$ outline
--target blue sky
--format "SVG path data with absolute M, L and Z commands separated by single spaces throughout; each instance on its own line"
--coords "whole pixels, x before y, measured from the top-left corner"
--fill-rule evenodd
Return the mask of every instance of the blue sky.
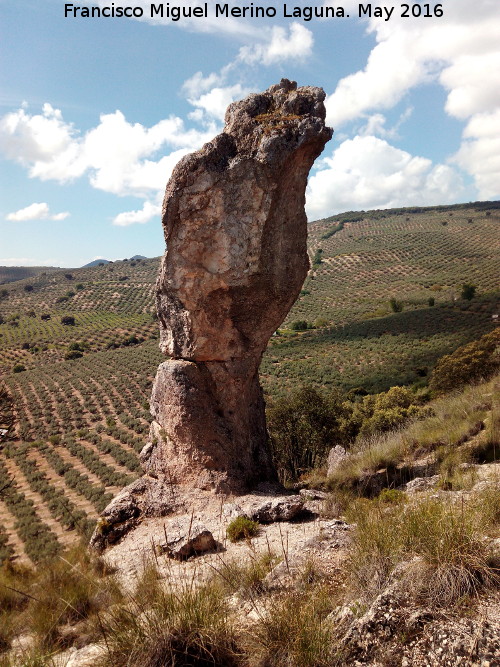
M 181 156 L 196 149 L 222 129 L 224 110 L 229 102 L 287 77 L 301 85 L 321 85 L 327 94 L 327 120 L 336 132 L 312 171 L 306 196 L 309 220 L 348 210 L 497 199 L 500 195 L 500 45 L 500 3 L 496 0 L 448 0 L 441 4 L 443 16 L 402 18 L 402 4 L 371 6 L 395 8 L 390 19 L 358 17 L 359 2 L 290 2 L 287 7 L 342 7 L 349 17 L 305 20 L 283 17 L 283 2 L 264 2 L 259 5 L 278 9 L 274 19 L 215 17 L 215 3 L 209 0 L 209 17 L 176 22 L 149 18 L 150 3 L 143 0 L 83 3 L 76 6 L 143 8 L 142 19 L 64 17 L 65 3 L 59 0 L 0 0 L 2 59 L 0 74 L 0 265 L 42 265 L 79 266 L 97 257 L 116 259 L 138 254 L 157 257 L 164 249 L 160 218 L 161 199 L 172 168 Z M 172 0 L 170 6 L 192 7 L 203 3 Z M 244 6 L 242 0 L 229 6 Z

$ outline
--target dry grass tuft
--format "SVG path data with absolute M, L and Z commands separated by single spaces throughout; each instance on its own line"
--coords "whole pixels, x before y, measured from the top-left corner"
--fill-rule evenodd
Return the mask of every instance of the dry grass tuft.
M 332 664 L 332 628 L 327 616 L 334 608 L 330 591 L 325 585 L 312 585 L 301 591 L 294 591 L 274 599 L 252 629 L 252 635 L 249 639 L 249 653 L 252 657 L 251 664 L 261 667 L 280 667 L 284 665 L 288 667 L 325 667 Z
M 115 667 L 122 664 L 131 667 L 169 667 L 226 665 L 230 667 L 240 665 L 242 655 L 238 648 L 229 616 L 227 604 L 222 587 L 215 582 L 198 585 L 193 581 L 180 588 L 171 589 L 161 583 L 159 577 L 151 565 L 138 582 L 135 592 L 125 604 L 117 606 L 100 619 L 102 639 L 107 649 L 105 656 L 97 663 L 103 667 Z M 148 589 L 146 599 L 138 597 Z
M 405 562 L 413 562 L 405 578 L 408 586 L 418 598 L 431 605 L 443 606 L 452 604 L 462 597 L 476 595 L 486 588 L 497 586 L 500 580 L 494 557 L 481 534 L 481 527 L 492 520 L 492 502 L 487 505 L 487 510 L 477 499 L 458 505 L 426 497 L 420 503 L 403 506 L 383 506 L 379 501 L 359 500 L 351 511 L 351 518 L 356 518 L 357 526 L 348 567 L 350 575 L 353 594 L 366 599 L 378 594 L 385 586 L 398 565 Z

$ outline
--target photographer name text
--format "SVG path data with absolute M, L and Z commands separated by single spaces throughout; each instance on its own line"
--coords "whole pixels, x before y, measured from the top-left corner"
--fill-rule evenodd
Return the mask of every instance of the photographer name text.
M 64 3 L 64 17 L 69 18 L 144 18 L 169 20 L 175 22 L 184 19 L 205 19 L 212 17 L 221 19 L 234 18 L 258 19 L 263 18 L 287 18 L 300 19 L 307 22 L 316 19 L 349 18 L 353 16 L 366 19 L 375 18 L 388 21 L 392 18 L 440 18 L 444 15 L 443 4 L 418 4 L 380 5 L 368 3 L 359 3 L 356 15 L 350 14 L 341 6 L 294 6 L 289 4 L 260 6 L 253 3 L 237 6 L 226 3 L 206 3 L 190 6 L 167 3 L 150 3 L 149 8 L 140 6 L 117 6 L 113 3 L 106 7 L 92 6 L 78 6 L 71 3 Z

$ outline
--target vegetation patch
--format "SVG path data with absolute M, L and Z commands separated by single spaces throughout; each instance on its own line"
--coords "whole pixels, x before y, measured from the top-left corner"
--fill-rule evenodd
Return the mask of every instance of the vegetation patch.
M 228 539 L 232 542 L 236 542 L 243 539 L 248 539 L 256 535 L 259 530 L 259 524 L 256 522 L 243 516 L 239 516 L 232 520 L 226 528 L 226 532 Z

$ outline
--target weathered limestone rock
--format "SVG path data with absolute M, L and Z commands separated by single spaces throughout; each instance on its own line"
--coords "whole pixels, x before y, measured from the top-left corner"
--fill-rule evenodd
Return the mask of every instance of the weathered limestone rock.
M 193 522 L 192 517 L 188 516 L 183 516 L 174 521 L 169 523 L 168 532 L 166 532 L 166 541 L 159 546 L 168 556 L 177 560 L 186 560 L 192 556 L 213 550 L 218 546 L 212 533 L 202 524 L 198 522 Z
M 309 266 L 306 249 L 307 223 L 304 208 L 308 172 L 333 132 L 325 126 L 324 91 L 311 87 L 297 88 L 296 83 L 284 80 L 265 91 L 228 106 L 224 131 L 197 152 L 183 158 L 175 168 L 166 190 L 163 209 L 163 223 L 167 247 L 157 282 L 157 308 L 161 326 L 161 350 L 173 358 L 160 365 L 153 388 L 151 410 L 154 418 L 150 445 L 142 456 L 146 473 L 183 485 L 229 493 L 242 493 L 259 482 L 275 480 L 275 473 L 268 448 L 263 399 L 258 379 L 258 367 L 270 336 L 283 320 L 298 295 Z
M 101 551 L 118 541 L 123 535 L 136 526 L 139 520 L 146 516 L 164 516 L 179 508 L 179 502 L 171 486 L 160 480 L 147 476 L 143 476 L 123 489 L 108 505 L 102 512 L 90 541 L 90 545 L 97 550 Z
M 334 475 L 341 463 L 346 459 L 348 455 L 344 447 L 336 445 L 331 448 L 328 456 L 327 465 L 327 477 Z
M 224 131 L 198 151 L 182 159 L 174 169 L 166 189 L 163 210 L 163 223 L 167 247 L 157 281 L 157 308 L 161 332 L 160 348 L 170 359 L 159 366 L 151 397 L 152 422 L 149 440 L 140 457 L 146 475 L 124 490 L 103 512 L 90 543 L 100 550 L 117 541 L 146 516 L 163 516 L 188 509 L 194 502 L 203 505 L 212 493 L 241 494 L 258 487 L 272 493 L 280 489 L 268 446 L 263 397 L 258 378 L 258 368 L 269 338 L 284 319 L 298 295 L 310 265 L 306 249 L 307 221 L 304 209 L 308 172 L 333 132 L 325 126 L 324 92 L 321 88 L 301 87 L 283 78 L 280 84 L 228 106 Z M 284 506 L 270 506 L 267 520 L 284 520 L 303 508 L 300 499 L 294 504 L 288 499 Z
M 291 496 L 282 496 L 267 500 L 254 502 L 248 506 L 245 506 L 245 513 L 253 520 L 262 523 L 273 523 L 279 521 L 289 521 L 300 516 L 305 513 L 304 508 L 304 501 L 301 495 L 293 495 Z

